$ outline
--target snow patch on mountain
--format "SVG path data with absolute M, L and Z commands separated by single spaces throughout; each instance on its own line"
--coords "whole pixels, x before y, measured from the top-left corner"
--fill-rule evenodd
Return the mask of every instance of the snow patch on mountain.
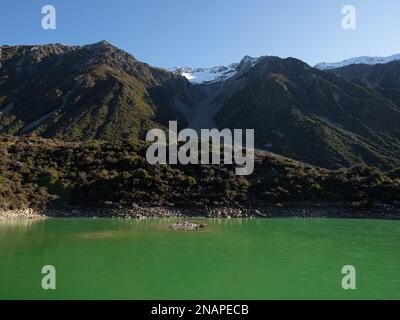
M 182 67 L 176 67 L 168 69 L 173 72 L 177 73 L 187 78 L 191 82 L 195 84 L 208 83 L 225 80 L 230 78 L 236 74 L 236 70 L 237 64 L 232 64 L 226 67 L 224 66 L 220 66 L 209 68 L 204 68 Z
M 194 84 L 206 84 L 213 83 L 226 80 L 231 78 L 237 74 L 240 70 L 243 65 L 246 65 L 247 67 L 255 65 L 258 59 L 247 56 L 245 56 L 240 63 L 233 63 L 227 66 L 219 66 L 208 68 L 181 67 L 168 68 L 169 71 L 177 73 L 185 77 Z
M 315 68 L 317 68 L 321 70 L 327 70 L 334 69 L 347 66 L 349 65 L 358 64 L 369 64 L 367 65 L 383 64 L 391 62 L 400 60 L 400 54 L 395 54 L 397 55 L 392 55 L 388 57 L 370 57 L 366 56 L 356 57 L 344 60 L 340 62 L 329 63 L 325 62 L 319 63 L 315 65 Z

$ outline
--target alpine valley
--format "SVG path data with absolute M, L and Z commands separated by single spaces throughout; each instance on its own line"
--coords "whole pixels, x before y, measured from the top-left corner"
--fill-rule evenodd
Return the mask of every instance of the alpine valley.
M 143 138 L 146 131 L 152 128 L 168 125 L 168 120 L 177 120 L 182 127 L 203 128 L 254 128 L 257 147 L 291 158 L 328 168 L 365 164 L 385 169 L 396 167 L 400 162 L 400 61 L 388 58 L 389 63 L 372 64 L 352 64 L 339 68 L 314 68 L 297 59 L 266 56 L 258 58 L 245 57 L 241 62 L 226 67 L 204 68 L 174 68 L 170 71 L 150 66 L 137 60 L 133 56 L 103 41 L 92 45 L 80 46 L 66 46 L 58 44 L 35 46 L 2 46 L 0 65 L 0 133 L 10 135 L 34 135 L 71 141 L 96 139 L 105 140 L 135 140 Z

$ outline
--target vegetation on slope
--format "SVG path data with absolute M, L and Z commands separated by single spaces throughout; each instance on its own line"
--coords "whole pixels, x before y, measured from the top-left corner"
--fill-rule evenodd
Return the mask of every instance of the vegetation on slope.
M 10 137 L 2 136 L 0 140 L 0 208 L 10 208 L 116 207 L 131 208 L 137 205 L 146 206 L 161 206 L 201 208 L 224 206 L 248 206 L 254 203 L 263 205 L 292 201 L 346 201 L 364 205 L 377 201 L 392 203 L 400 200 L 400 169 L 384 172 L 373 168 L 360 166 L 332 171 L 307 165 L 271 154 L 257 154 L 254 173 L 246 177 L 234 175 L 234 166 L 228 165 L 149 165 L 145 159 L 146 145 L 127 142 L 67 142 L 30 137 Z

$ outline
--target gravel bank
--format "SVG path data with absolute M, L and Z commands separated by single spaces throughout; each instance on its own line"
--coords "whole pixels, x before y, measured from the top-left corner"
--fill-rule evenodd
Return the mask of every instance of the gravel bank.
M 45 213 L 44 212 L 36 211 L 32 209 L 28 208 L 29 209 L 22 209 L 8 210 L 0 209 L 0 220 L 5 220 L 24 219 L 45 219 L 46 217 Z
M 396 205 L 389 205 L 377 203 L 364 207 L 353 206 L 355 204 L 328 204 L 314 203 L 278 204 L 280 203 L 269 206 L 260 206 L 254 205 L 246 207 L 236 208 L 223 207 L 219 208 L 201 209 L 170 208 L 164 207 L 142 207 L 109 209 L 105 208 L 99 209 L 76 209 L 36 211 L 32 209 L 4 210 L 0 210 L 0 220 L 15 219 L 42 219 L 47 217 L 74 218 L 84 217 L 89 218 L 115 218 L 134 219 L 157 218 L 184 217 L 232 218 L 249 218 L 253 217 L 260 218 L 360 218 L 381 219 L 400 220 L 400 206 Z

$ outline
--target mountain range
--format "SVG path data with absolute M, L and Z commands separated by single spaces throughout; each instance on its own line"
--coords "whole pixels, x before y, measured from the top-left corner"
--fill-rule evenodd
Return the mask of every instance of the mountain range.
M 254 128 L 257 148 L 316 165 L 328 168 L 348 167 L 359 163 L 386 169 L 400 166 L 400 61 L 395 60 L 364 63 L 355 62 L 338 64 L 338 68 L 327 64 L 312 67 L 298 59 L 267 56 L 257 58 L 245 57 L 239 62 L 226 67 L 204 68 L 173 68 L 168 70 L 151 66 L 136 59 L 128 53 L 115 47 L 105 40 L 91 45 L 81 46 L 66 46 L 59 44 L 32 46 L 0 46 L 0 135 L 35 135 L 69 141 L 93 140 L 141 140 L 148 129 L 167 126 L 169 120 L 177 120 L 181 127 L 202 128 Z
M 400 60 L 400 54 L 396 54 L 386 57 L 372 57 L 366 56 L 356 57 L 348 59 L 342 60 L 344 61 L 330 63 L 324 62 L 316 64 L 315 67 L 322 70 L 326 70 L 344 67 L 349 65 L 358 64 L 365 64 L 369 65 L 384 64 L 394 61 L 396 61 Z

